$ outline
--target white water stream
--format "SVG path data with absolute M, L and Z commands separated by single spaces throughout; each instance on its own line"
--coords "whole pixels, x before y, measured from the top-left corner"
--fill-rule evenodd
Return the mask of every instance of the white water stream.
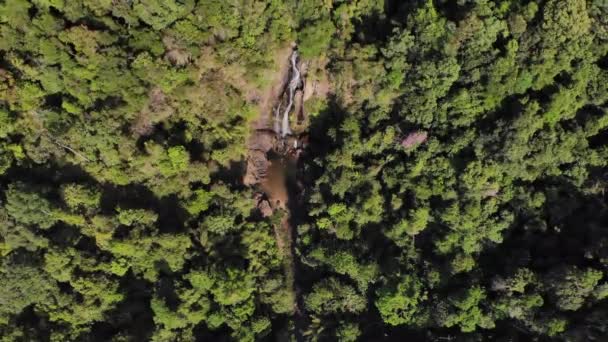
M 275 109 L 275 120 L 274 127 L 275 133 L 283 138 L 287 135 L 292 134 L 289 123 L 289 114 L 293 106 L 294 98 L 296 90 L 300 85 L 301 81 L 301 75 L 297 65 L 298 53 L 294 50 L 290 58 L 292 71 L 291 75 L 291 79 L 288 85 L 288 102 L 283 114 L 282 120 L 279 119 L 280 111 L 280 103 Z

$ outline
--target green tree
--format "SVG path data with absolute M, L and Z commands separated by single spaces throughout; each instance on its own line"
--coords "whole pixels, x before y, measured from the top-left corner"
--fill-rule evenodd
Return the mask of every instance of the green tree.
M 376 290 L 376 299 L 375 304 L 378 309 L 383 320 L 390 325 L 416 325 L 421 323 L 424 318 L 424 303 L 427 299 L 427 291 L 424 289 L 423 284 L 419 279 L 412 275 L 406 275 L 400 279 L 397 283 L 391 286 L 385 286 Z
M 193 9 L 195 1 L 186 1 L 182 2 L 178 1 L 139 0 L 135 0 L 133 6 L 134 14 L 138 16 L 142 21 L 151 26 L 154 30 L 159 30 L 164 28 Z
M 547 280 L 550 285 L 551 293 L 555 298 L 557 307 L 562 310 L 573 311 L 582 307 L 588 297 L 590 297 L 603 275 L 601 271 L 593 269 L 588 269 L 582 270 L 576 267 L 568 267 L 561 270 L 557 270 L 550 274 Z
M 50 228 L 57 220 L 54 215 L 54 209 L 50 201 L 37 192 L 23 183 L 11 183 L 6 193 L 7 200 L 5 207 L 9 215 L 16 221 L 28 225 L 36 225 L 43 229 Z
M 447 315 L 443 325 L 447 327 L 458 326 L 462 332 L 470 332 L 474 331 L 479 327 L 486 329 L 490 329 L 494 327 L 494 321 L 492 317 L 483 311 L 480 305 L 486 297 L 486 292 L 480 287 L 476 286 L 467 290 L 463 293 L 461 295 L 450 298 L 450 305 L 453 311 Z
M 329 278 L 320 281 L 313 286 L 313 290 L 310 294 L 306 296 L 304 301 L 307 309 L 317 314 L 355 313 L 360 313 L 365 309 L 366 303 L 366 299 L 361 295 L 351 286 L 347 285 L 335 278 Z
M 2 275 L 0 278 L 0 296 L 3 304 L 0 310 L 0 324 L 9 324 L 10 318 L 21 313 L 23 309 L 31 305 L 38 305 L 42 309 L 54 306 L 54 298 L 59 295 L 59 289 L 55 281 L 46 274 L 36 267 L 23 265 L 13 265 L 5 263 L 2 269 Z
M 299 50 L 304 58 L 309 58 L 318 57 L 327 50 L 331 42 L 332 36 L 336 29 L 332 21 L 328 19 L 324 19 L 317 22 L 314 22 L 303 27 L 299 35 Z
M 62 187 L 62 196 L 64 201 L 69 208 L 74 209 L 83 208 L 89 210 L 94 210 L 98 208 L 100 204 L 101 197 L 101 193 L 95 189 L 78 184 L 67 184 Z

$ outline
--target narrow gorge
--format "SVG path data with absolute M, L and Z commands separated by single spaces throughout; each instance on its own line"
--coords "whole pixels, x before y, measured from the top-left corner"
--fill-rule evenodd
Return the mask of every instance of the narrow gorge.
M 293 213 L 301 205 L 299 197 L 302 190 L 297 179 L 298 162 L 306 147 L 306 127 L 293 128 L 293 124 L 296 120 L 301 121 L 303 114 L 303 95 L 305 75 L 302 71 L 305 67 L 300 60 L 295 46 L 290 49 L 289 58 L 280 63 L 280 69 L 277 76 L 260 108 L 260 115 L 253 125 L 248 144 L 247 170 L 244 179 L 245 184 L 256 189 L 254 200 L 263 217 L 271 217 L 278 248 L 284 256 L 284 269 L 287 282 L 293 296 L 295 316 L 300 310 L 298 306 L 298 291 L 295 284 L 295 255 Z

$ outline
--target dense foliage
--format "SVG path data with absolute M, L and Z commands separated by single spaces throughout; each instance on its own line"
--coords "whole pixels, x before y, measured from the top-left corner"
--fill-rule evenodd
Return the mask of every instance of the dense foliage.
M 0 0 L 0 338 L 4 341 L 104 341 L 337 340 L 342 341 L 395 339 L 484 341 L 537 340 L 598 341 L 608 339 L 608 112 L 608 2 L 601 0 L 325 0 Z M 309 65 L 307 82 L 330 83 L 327 96 L 307 100 L 310 142 L 296 176 L 304 188 L 292 210 L 293 252 L 282 246 L 276 228 L 285 212 L 266 217 L 255 207 L 254 188 L 243 185 L 242 176 L 251 121 L 259 115 L 259 91 L 270 87 L 281 53 L 295 41 L 303 61 Z

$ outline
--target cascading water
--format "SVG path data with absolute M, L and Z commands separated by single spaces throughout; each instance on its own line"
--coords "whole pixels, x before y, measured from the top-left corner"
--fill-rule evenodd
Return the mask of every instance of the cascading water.
M 292 134 L 289 123 L 289 115 L 292 109 L 294 101 L 294 97 L 297 89 L 301 83 L 301 74 L 297 64 L 298 60 L 298 53 L 294 50 L 291 55 L 290 59 L 291 67 L 291 78 L 287 86 L 287 94 L 288 92 L 287 104 L 283 112 L 282 120 L 279 117 L 281 103 L 274 109 L 274 130 L 276 134 L 282 138 L 288 135 Z

